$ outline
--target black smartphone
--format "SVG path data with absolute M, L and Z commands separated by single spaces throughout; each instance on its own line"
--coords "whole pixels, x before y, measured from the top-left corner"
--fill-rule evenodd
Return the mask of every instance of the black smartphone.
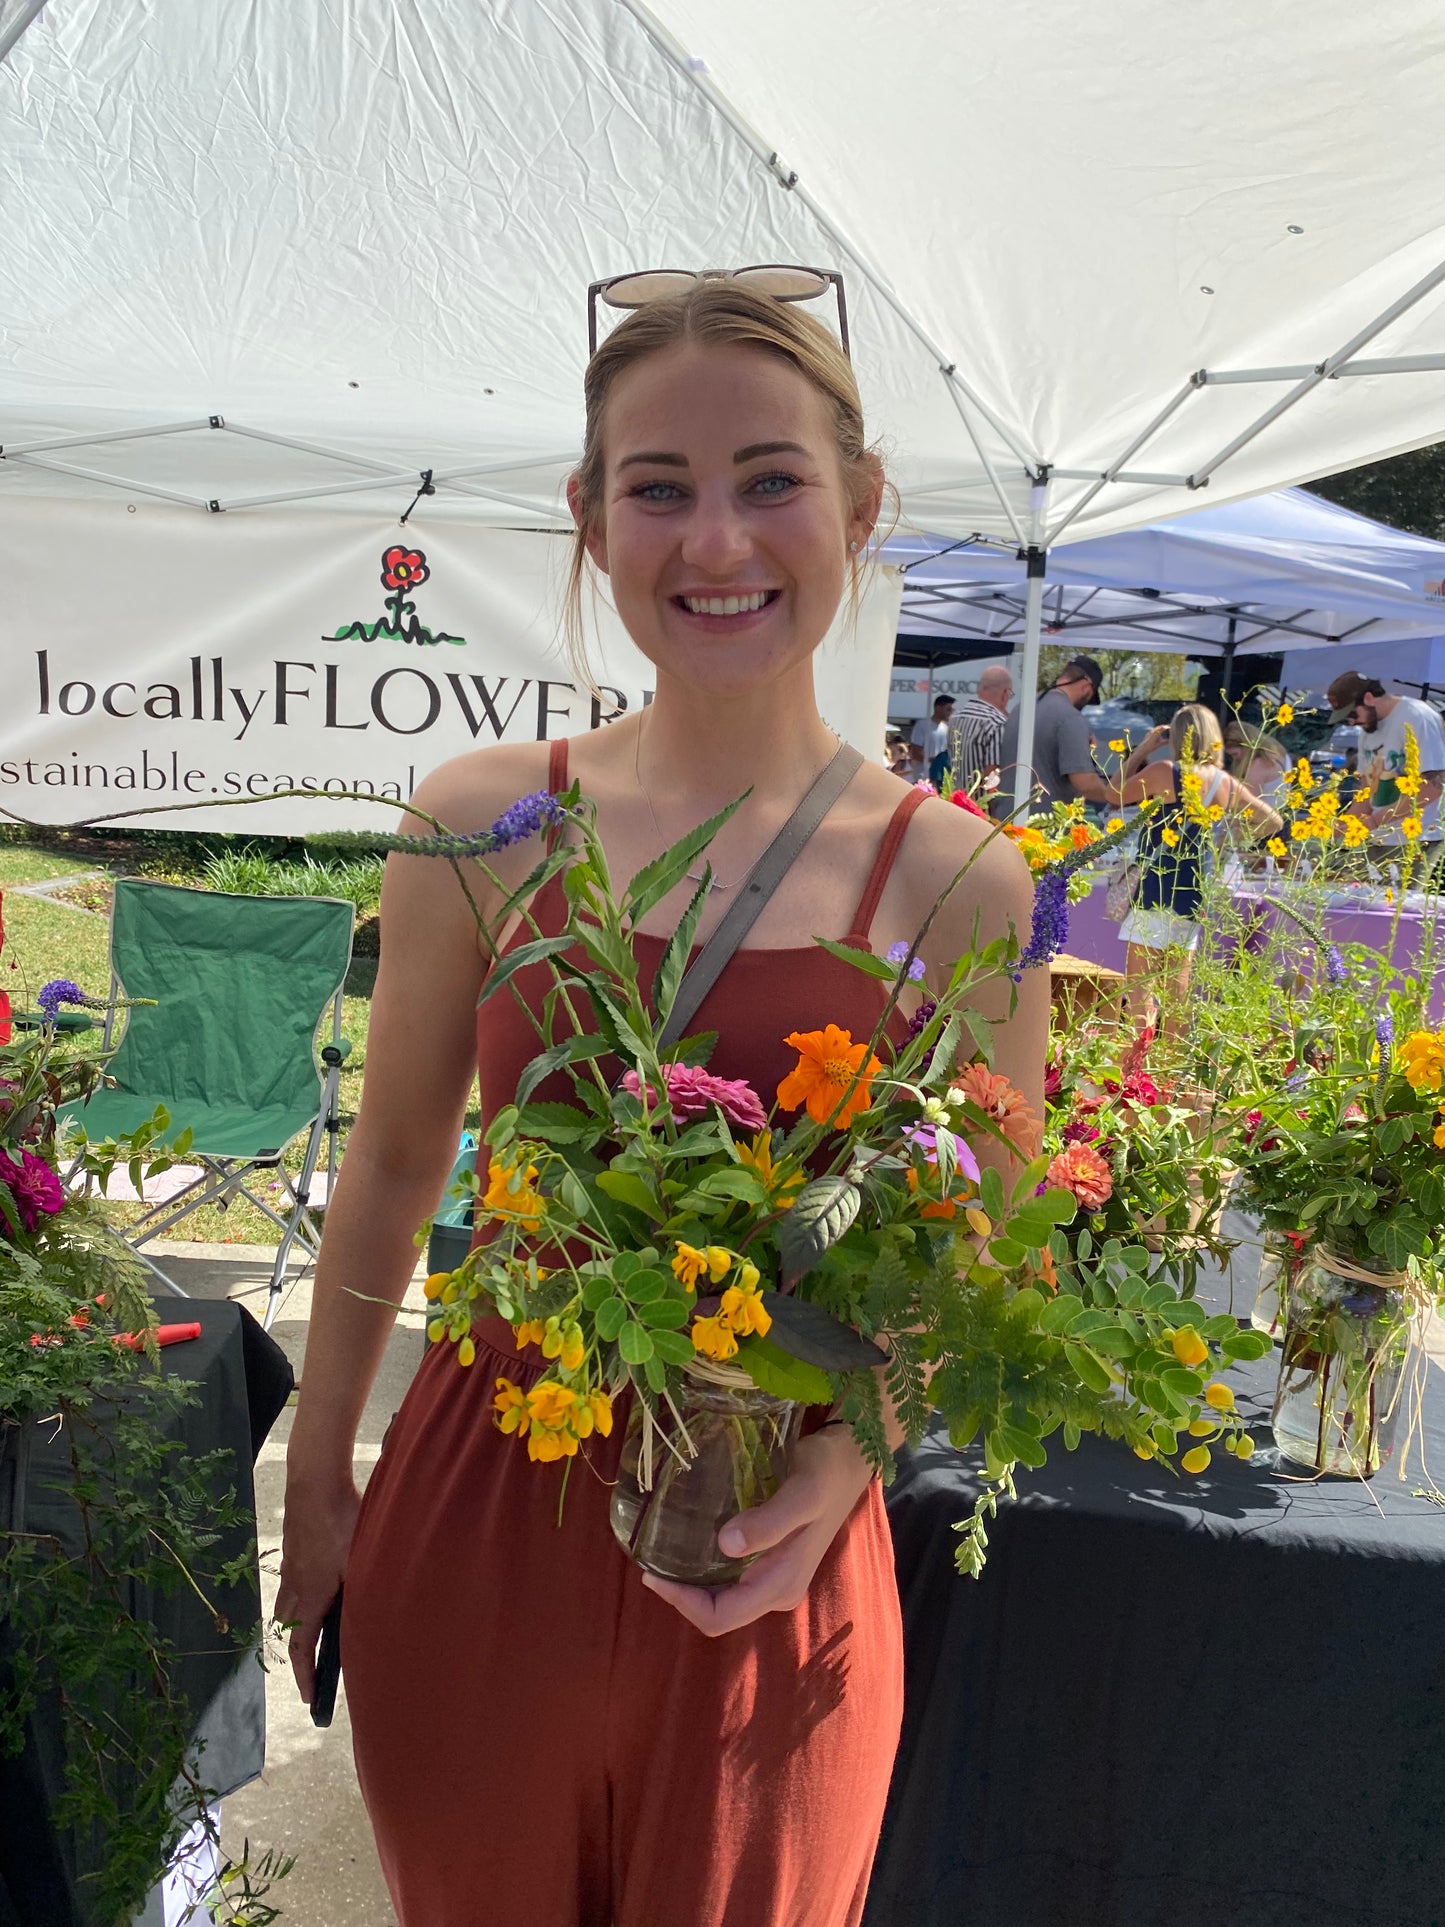
M 329 1727 L 332 1721 L 341 1670 L 341 1630 L 343 1591 L 339 1588 L 322 1624 L 316 1657 L 313 1696 L 310 1709 L 313 1723 L 320 1728 Z

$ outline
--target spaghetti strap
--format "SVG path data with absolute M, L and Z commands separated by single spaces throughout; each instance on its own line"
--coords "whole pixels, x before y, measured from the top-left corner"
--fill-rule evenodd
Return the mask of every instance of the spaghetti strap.
M 863 947 L 868 946 L 872 922 L 888 878 L 910 821 L 929 793 L 911 787 L 897 805 L 886 828 L 845 941 Z
M 568 783 L 568 741 L 565 737 L 551 740 L 549 748 L 548 787 L 550 793 L 556 795 L 566 788 Z

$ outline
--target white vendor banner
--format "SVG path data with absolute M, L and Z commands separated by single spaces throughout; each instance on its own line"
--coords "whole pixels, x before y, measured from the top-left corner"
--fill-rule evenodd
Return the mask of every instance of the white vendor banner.
M 436 764 L 479 745 L 571 735 L 634 714 L 652 698 L 653 674 L 601 597 L 585 597 L 595 691 L 570 671 L 558 636 L 569 541 L 558 534 L 488 530 L 423 513 L 403 528 L 395 519 L 334 513 L 254 511 L 213 517 L 170 506 L 10 500 L 1 512 L 10 619 L 0 631 L 0 811 L 36 823 L 128 822 L 135 827 L 296 835 L 323 829 L 394 829 L 398 812 L 380 805 L 324 800 L 349 790 L 403 802 Z M 818 700 L 827 720 L 867 755 L 880 757 L 902 578 L 875 570 L 854 623 L 843 617 L 817 659 Z M 181 813 L 130 814 L 176 803 L 198 806 Z M 296 788 L 322 800 L 279 797 Z

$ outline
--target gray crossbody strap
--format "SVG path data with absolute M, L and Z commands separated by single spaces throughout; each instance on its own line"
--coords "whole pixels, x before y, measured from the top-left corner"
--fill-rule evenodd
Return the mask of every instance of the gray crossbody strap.
M 742 889 L 685 974 L 658 1043 L 665 1047 L 678 1039 L 799 854 L 863 762 L 862 754 L 850 745 L 842 744 L 756 863 Z

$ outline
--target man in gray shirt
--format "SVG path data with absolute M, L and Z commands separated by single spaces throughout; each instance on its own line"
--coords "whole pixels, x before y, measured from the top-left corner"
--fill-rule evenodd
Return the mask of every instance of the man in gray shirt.
M 1093 657 L 1075 656 L 1064 665 L 1051 688 L 1039 697 L 1036 708 L 1032 767 L 1036 806 L 1046 809 L 1056 802 L 1071 802 L 1081 799 L 1116 803 L 1118 793 L 1096 768 L 1091 750 L 1089 729 L 1081 714 L 1082 707 L 1097 700 L 1103 672 Z M 1004 815 L 1011 814 L 1018 753 L 1019 718 L 1017 708 L 1004 725 L 999 793 Z

